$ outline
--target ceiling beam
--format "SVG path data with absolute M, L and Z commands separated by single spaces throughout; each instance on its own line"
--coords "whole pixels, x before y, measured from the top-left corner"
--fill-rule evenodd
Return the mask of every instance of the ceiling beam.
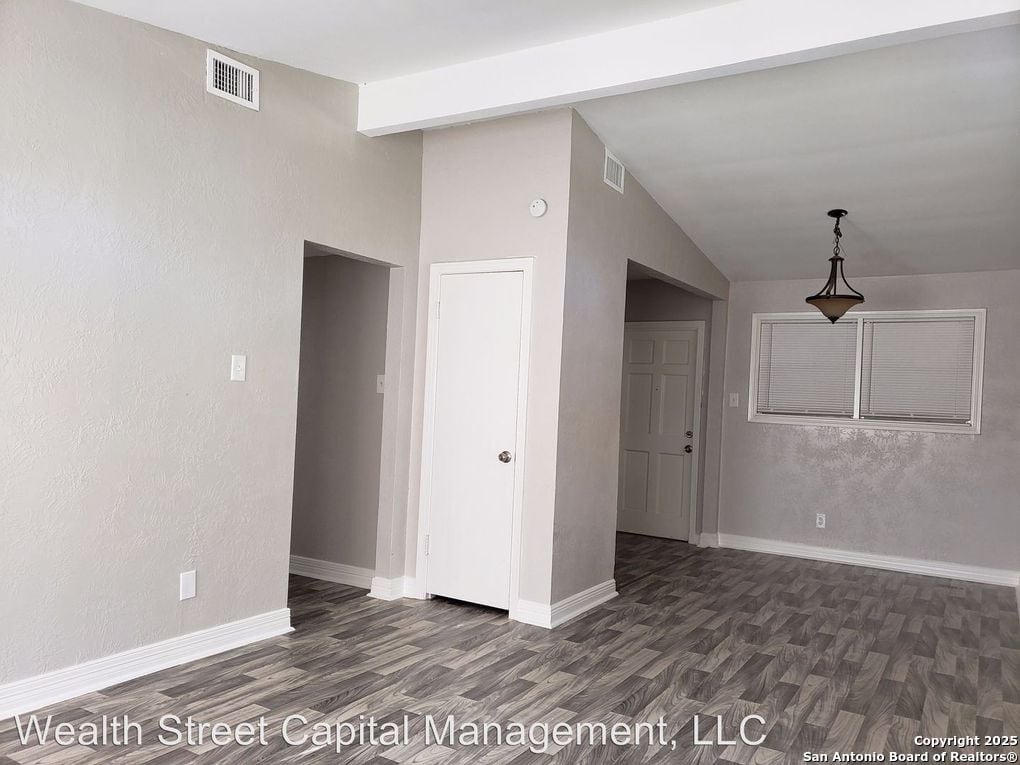
M 444 126 L 732 74 L 758 70 L 959 33 L 1020 23 L 1020 0 L 749 0 L 738 1 L 654 22 L 360 85 L 358 131 L 373 136 Z

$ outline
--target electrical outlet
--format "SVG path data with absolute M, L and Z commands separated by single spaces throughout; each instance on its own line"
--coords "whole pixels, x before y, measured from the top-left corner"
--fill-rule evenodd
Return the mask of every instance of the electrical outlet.
M 823 529 L 826 527 L 826 515 L 823 513 L 817 513 L 816 516 L 816 528 Z
M 180 601 L 194 598 L 197 593 L 196 571 L 193 570 L 180 573 Z
M 246 381 L 246 355 L 231 355 L 231 360 L 230 381 Z

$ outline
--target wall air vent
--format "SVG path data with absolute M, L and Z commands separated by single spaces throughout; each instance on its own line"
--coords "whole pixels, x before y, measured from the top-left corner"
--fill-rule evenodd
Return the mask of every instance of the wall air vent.
M 207 50 L 207 74 L 206 87 L 208 92 L 254 110 L 259 110 L 259 71 L 212 50 Z
M 624 194 L 625 169 L 624 165 L 606 147 L 605 154 L 604 177 L 605 183 L 619 192 Z

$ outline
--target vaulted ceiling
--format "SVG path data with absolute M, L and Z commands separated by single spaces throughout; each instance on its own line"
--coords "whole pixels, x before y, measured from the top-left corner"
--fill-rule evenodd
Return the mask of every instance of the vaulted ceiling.
M 85 0 L 88 4 L 251 54 L 370 86 L 382 114 L 373 132 L 394 132 L 415 124 L 439 126 L 475 118 L 559 104 L 573 104 L 636 178 L 731 280 L 822 278 L 832 236 L 828 208 L 845 207 L 851 212 L 844 224 L 848 276 L 1020 269 L 1020 3 L 1011 0 L 929 1 L 923 4 L 860 0 L 852 17 L 837 13 L 829 0 L 798 4 L 795 0 L 383 0 L 264 0 Z M 773 31 L 733 22 L 785 7 Z M 449 82 L 474 87 L 460 114 L 456 96 L 432 109 L 429 92 L 440 102 L 450 93 Z M 549 61 L 573 64 L 573 72 L 551 85 L 541 73 L 561 75 Z M 407 118 L 393 116 L 409 93 L 418 98 Z M 659 66 L 676 66 L 675 84 L 663 88 Z M 831 28 L 857 24 L 847 38 L 829 37 Z M 689 46 L 673 45 L 674 35 L 687 33 Z M 504 103 L 487 91 L 507 87 Z M 660 40 L 660 51 L 643 48 L 641 42 Z M 719 39 L 702 40 L 701 30 L 714 30 Z M 592 56 L 591 61 L 571 61 L 573 52 Z M 492 78 L 499 66 L 514 76 Z M 626 77 L 646 80 L 629 86 Z
M 832 238 L 827 209 L 841 206 L 851 212 L 843 224 L 847 275 L 934 273 L 1020 268 L 1020 27 L 1011 26 L 583 103 L 576 108 L 656 199 L 732 281 L 824 277 Z

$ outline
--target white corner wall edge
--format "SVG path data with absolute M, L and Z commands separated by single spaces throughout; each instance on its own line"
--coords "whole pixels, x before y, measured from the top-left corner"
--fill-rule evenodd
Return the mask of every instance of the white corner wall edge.
M 534 626 L 548 629 L 552 627 L 552 611 L 551 606 L 528 600 L 519 599 L 515 608 L 511 609 L 509 616 L 511 620 Z
M 519 599 L 516 607 L 510 614 L 511 620 L 549 629 L 559 626 L 614 598 L 618 595 L 616 588 L 615 579 L 610 579 L 550 605 Z
M 290 555 L 290 573 L 297 575 L 366 589 L 373 587 L 374 571 L 369 569 L 296 555 Z
M 718 547 L 766 553 L 838 563 L 980 583 L 1013 587 L 1020 585 L 1020 571 L 997 569 L 955 563 L 906 558 L 888 555 L 866 553 L 758 538 L 720 533 L 718 539 Z
M 392 578 L 372 577 L 370 589 L 368 596 L 379 600 L 390 601 L 406 597 L 410 598 L 421 599 L 422 595 L 417 590 L 415 578 L 406 576 Z
M 158 671 L 291 632 L 290 611 L 284 608 L 154 643 L 52 672 L 24 679 L 0 686 L 0 720 L 73 698 Z
M 699 536 L 697 543 L 698 546 L 704 548 L 716 548 L 720 546 L 719 541 L 719 535 L 715 533 L 706 533 L 702 532 Z

